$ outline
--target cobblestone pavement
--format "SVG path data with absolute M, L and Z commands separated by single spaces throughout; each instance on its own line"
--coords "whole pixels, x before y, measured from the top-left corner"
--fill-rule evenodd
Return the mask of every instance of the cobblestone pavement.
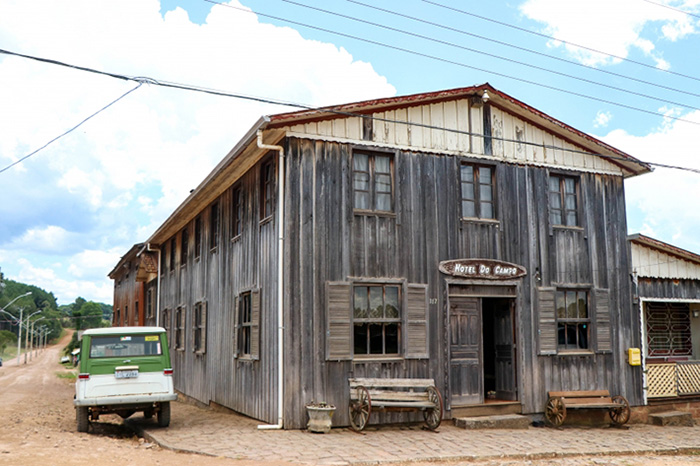
M 152 441 L 172 450 L 239 459 L 323 465 L 367 464 L 389 462 L 454 460 L 532 459 L 579 455 L 693 454 L 700 453 L 700 427 L 659 427 L 635 424 L 625 428 L 599 427 L 592 428 L 566 427 L 558 429 L 530 427 L 526 430 L 466 430 L 454 427 L 449 421 L 445 421 L 436 432 L 424 430 L 420 425 L 368 427 L 362 434 L 348 429 L 333 429 L 329 434 L 316 434 L 301 430 L 276 431 L 257 429 L 259 422 L 239 415 L 199 408 L 185 403 L 173 403 L 170 428 L 158 428 L 153 420 L 135 417 L 128 422 Z

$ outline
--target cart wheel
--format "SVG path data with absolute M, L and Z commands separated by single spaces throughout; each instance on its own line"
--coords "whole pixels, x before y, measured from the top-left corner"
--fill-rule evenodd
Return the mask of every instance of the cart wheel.
M 612 398 L 612 402 L 620 406 L 619 407 L 611 408 L 609 410 L 609 414 L 612 421 L 615 425 L 622 425 L 629 421 L 630 415 L 630 409 L 629 404 L 625 397 L 619 395 Z
M 566 408 L 563 399 L 560 397 L 550 397 L 547 402 L 545 410 L 545 417 L 548 423 L 553 426 L 557 427 L 561 426 L 564 421 L 566 417 Z
M 357 399 L 350 401 L 349 408 L 349 412 L 350 424 L 355 431 L 359 431 L 363 430 L 367 423 L 371 413 L 371 399 L 368 390 L 362 386 L 358 386 L 356 390 Z
M 440 426 L 443 413 L 443 408 L 442 399 L 440 394 L 436 387 L 432 386 L 427 388 L 428 398 L 431 403 L 435 404 L 435 408 L 428 408 L 423 411 L 425 421 L 428 428 L 434 431 Z

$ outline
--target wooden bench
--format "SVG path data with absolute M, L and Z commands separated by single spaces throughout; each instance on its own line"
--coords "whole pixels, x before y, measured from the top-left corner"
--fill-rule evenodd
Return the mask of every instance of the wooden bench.
M 608 390 L 595 390 L 593 391 L 552 391 L 548 392 L 548 398 L 545 409 L 545 418 L 550 425 L 557 427 L 563 423 L 566 417 L 568 409 L 607 409 L 612 422 L 616 425 L 621 425 L 626 423 L 630 417 L 630 409 L 628 401 L 622 396 L 615 396 L 611 397 Z
M 436 387 L 433 379 L 381 378 L 349 378 L 350 392 L 349 415 L 352 428 L 357 431 L 363 430 L 366 425 L 373 410 L 409 411 L 414 410 L 422 410 L 427 427 L 432 430 L 437 429 L 441 423 L 443 412 L 442 398 Z

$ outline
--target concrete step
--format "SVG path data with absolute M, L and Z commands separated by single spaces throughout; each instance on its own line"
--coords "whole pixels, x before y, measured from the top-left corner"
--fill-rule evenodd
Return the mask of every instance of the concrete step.
M 514 414 L 508 414 L 506 415 L 499 415 L 472 417 L 463 417 L 455 418 L 454 421 L 455 426 L 466 429 L 528 429 L 531 423 L 530 419 L 525 416 Z
M 658 413 L 649 415 L 649 420 L 651 424 L 659 426 L 681 426 L 694 427 L 694 422 L 691 413 L 678 411 L 670 411 L 668 412 Z

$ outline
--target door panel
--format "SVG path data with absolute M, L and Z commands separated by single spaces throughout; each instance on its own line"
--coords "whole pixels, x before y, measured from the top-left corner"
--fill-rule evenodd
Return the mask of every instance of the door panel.
M 483 403 L 482 339 L 481 308 L 479 298 L 455 297 L 450 297 L 450 380 L 451 404 L 454 405 Z
M 499 399 L 517 401 L 517 386 L 515 372 L 515 354 L 513 324 L 513 301 L 501 301 L 494 307 L 494 321 L 495 341 L 496 397 Z

